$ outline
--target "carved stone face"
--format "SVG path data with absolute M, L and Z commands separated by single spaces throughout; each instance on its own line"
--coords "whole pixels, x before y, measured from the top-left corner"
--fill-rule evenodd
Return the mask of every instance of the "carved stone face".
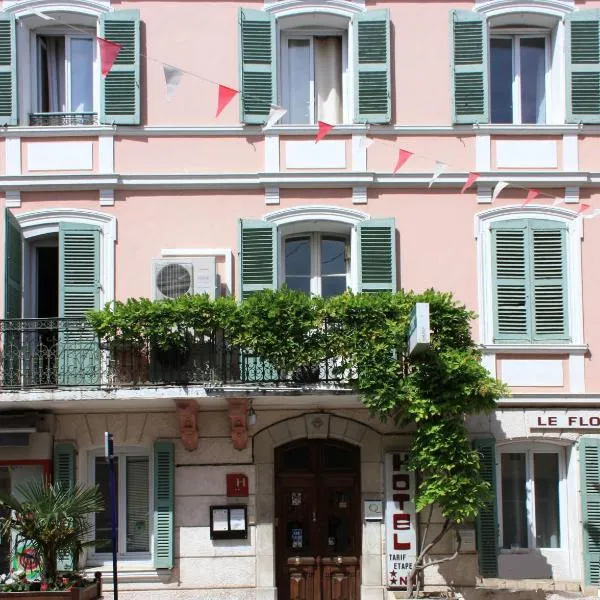
M 199 435 L 197 420 L 197 411 L 198 407 L 195 402 L 177 402 L 177 411 L 179 422 L 179 427 L 181 439 L 185 449 L 189 451 L 193 451 L 198 447 Z
M 242 450 L 246 448 L 248 443 L 248 433 L 246 425 L 245 419 L 240 416 L 236 416 L 231 418 L 231 429 L 232 443 L 235 449 Z

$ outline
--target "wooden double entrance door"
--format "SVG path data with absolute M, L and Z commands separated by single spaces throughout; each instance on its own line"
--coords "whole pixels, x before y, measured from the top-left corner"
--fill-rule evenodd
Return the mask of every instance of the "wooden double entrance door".
M 339 442 L 328 440 L 307 440 L 292 443 L 277 449 L 275 460 L 276 482 L 276 559 L 278 600 L 358 600 L 360 580 L 361 517 L 360 504 L 360 457 L 358 448 Z

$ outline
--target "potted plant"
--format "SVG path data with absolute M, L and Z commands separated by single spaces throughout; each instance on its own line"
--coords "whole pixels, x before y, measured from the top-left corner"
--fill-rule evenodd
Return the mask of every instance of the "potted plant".
M 102 499 L 97 486 L 89 487 L 78 485 L 67 487 L 59 483 L 51 484 L 41 481 L 17 488 L 20 500 L 13 496 L 0 497 L 0 535 L 12 537 L 13 543 L 13 564 L 18 567 L 6 576 L 0 576 L 0 599 L 22 597 L 30 600 L 51 598 L 88 600 L 99 597 L 101 593 L 101 581 L 98 573 L 92 582 L 88 581 L 77 572 L 77 560 L 83 548 L 94 543 L 90 538 L 92 531 L 90 515 L 103 509 Z M 58 572 L 58 559 L 73 556 L 73 572 Z M 32 572 L 36 579 L 30 582 Z

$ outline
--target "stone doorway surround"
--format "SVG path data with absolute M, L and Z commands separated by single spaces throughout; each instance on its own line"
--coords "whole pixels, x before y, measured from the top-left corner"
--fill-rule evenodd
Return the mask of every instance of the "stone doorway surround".
M 382 435 L 368 425 L 345 417 L 323 412 L 313 412 L 279 421 L 255 434 L 253 438 L 254 459 L 256 472 L 256 600 L 277 600 L 277 590 L 275 583 L 275 533 L 274 448 L 295 440 L 304 439 L 336 439 L 360 447 L 361 485 L 361 499 L 383 499 L 383 452 Z M 361 600 L 382 600 L 384 596 L 384 556 L 383 551 L 384 523 L 376 521 L 365 522 L 361 515 L 362 523 L 361 586 L 360 591 Z

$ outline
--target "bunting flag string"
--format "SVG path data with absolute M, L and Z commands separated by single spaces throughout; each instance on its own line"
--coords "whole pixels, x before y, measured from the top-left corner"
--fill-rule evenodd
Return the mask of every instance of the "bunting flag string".
M 316 144 L 326 136 L 334 127 L 334 125 L 329 124 L 323 121 L 318 121 L 318 132 L 315 138 L 314 143 Z
M 474 172 L 470 172 L 469 174 L 466 182 L 462 188 L 460 194 L 464 194 L 465 191 L 471 187 L 480 176 L 479 174 Z
M 398 159 L 392 173 L 396 174 L 399 169 L 406 163 L 413 154 L 412 152 L 403 149 L 399 149 Z
M 183 72 L 179 69 L 170 65 L 163 64 L 164 73 L 167 91 L 167 101 L 171 101 L 180 82 L 183 76 Z
M 106 77 L 110 71 L 120 51 L 122 46 L 115 42 L 110 41 L 100 37 L 97 37 L 100 52 L 101 64 L 101 72 L 103 77 Z
M 239 91 L 197 73 L 174 66 L 140 52 L 139 55 L 147 60 L 162 65 L 165 77 L 167 101 L 171 100 L 184 74 L 191 76 L 205 82 L 218 86 L 218 92 L 216 118 L 239 92 Z M 404 149 L 399 149 L 397 161 L 393 171 L 394 175 L 411 157 L 418 157 L 435 162 L 434 172 L 427 187 L 431 188 L 433 184 L 449 167 L 448 163 Z M 509 186 L 527 191 L 527 197 L 521 206 L 525 206 L 538 197 L 542 196 L 552 199 L 553 206 L 563 203 L 564 199 L 543 192 L 537 189 L 523 187 L 500 179 L 495 185 L 492 195 L 493 203 L 504 189 Z M 101 71 L 104 78 L 109 73 L 121 49 L 121 45 L 97 36 L 101 61 Z M 285 108 L 278 105 L 271 105 L 268 117 L 263 130 L 267 130 L 277 124 L 287 112 Z M 75 31 L 88 34 L 87 31 L 64 21 L 59 17 L 51 16 L 41 11 L 34 11 L 40 18 L 49 21 L 56 21 Z M 365 150 L 376 142 L 394 146 L 397 142 L 389 142 L 382 140 L 377 140 L 365 134 L 359 138 L 359 147 Z M 317 143 L 329 134 L 335 126 L 322 121 L 318 121 L 318 131 L 314 141 Z M 587 204 L 581 204 L 576 214 L 587 219 L 600 215 L 600 209 L 590 210 L 591 206 Z M 464 194 L 476 182 L 481 174 L 470 172 L 460 193 Z

